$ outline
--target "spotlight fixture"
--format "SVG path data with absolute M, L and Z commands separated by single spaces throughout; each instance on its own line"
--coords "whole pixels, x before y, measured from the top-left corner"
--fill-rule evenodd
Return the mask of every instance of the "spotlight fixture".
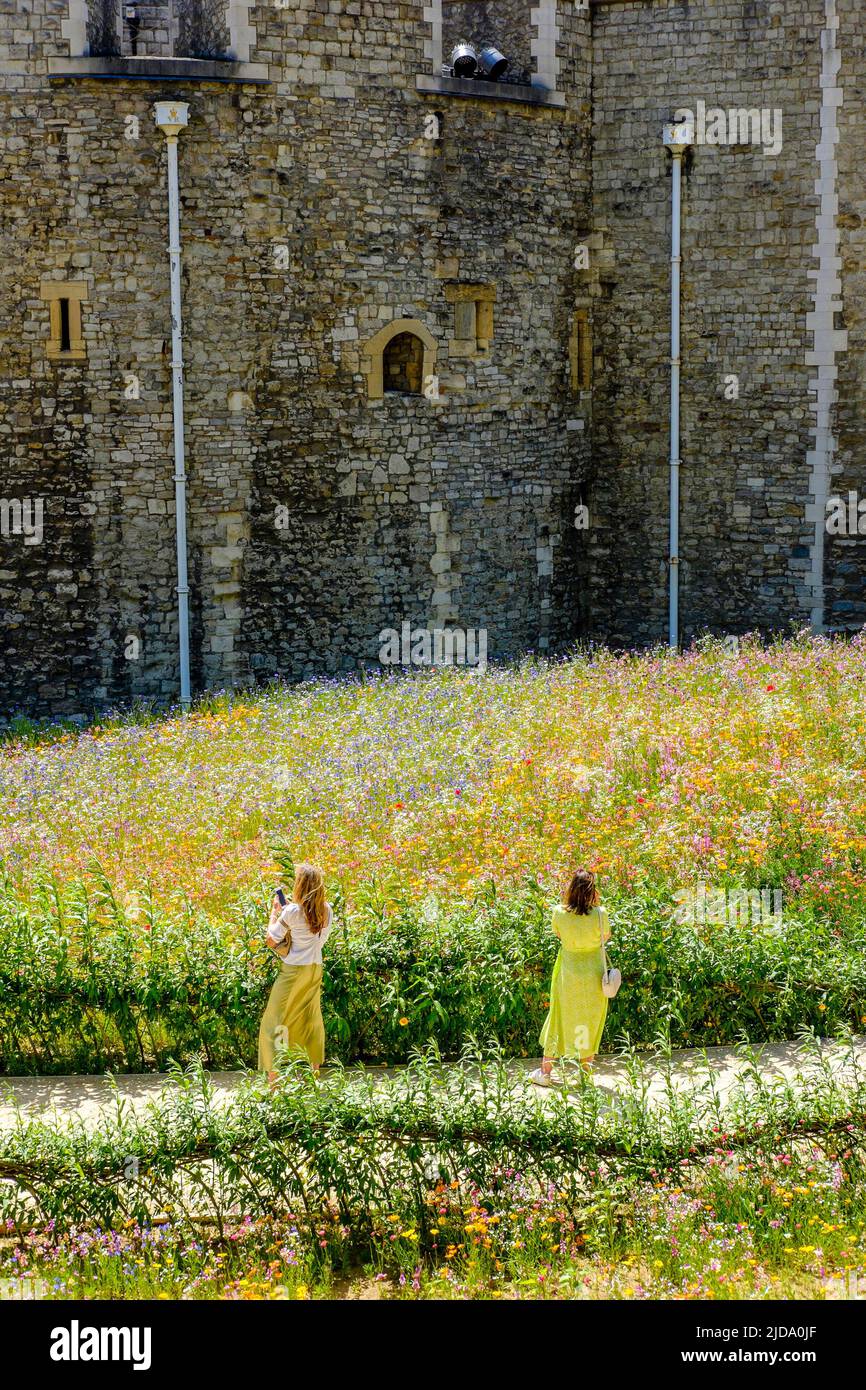
M 509 62 L 500 51 L 491 45 L 482 48 L 478 61 L 482 75 L 490 80 L 496 81 L 502 78 L 508 70 Z
M 467 43 L 459 43 L 452 51 L 450 60 L 453 76 L 461 78 L 470 78 L 475 75 L 478 64 L 478 56 L 473 46 Z

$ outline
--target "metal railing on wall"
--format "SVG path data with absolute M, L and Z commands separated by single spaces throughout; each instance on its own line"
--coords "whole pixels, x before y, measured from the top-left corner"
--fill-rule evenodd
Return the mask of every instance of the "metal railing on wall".
M 92 55 L 108 57 L 188 57 L 219 58 L 227 55 L 229 47 L 229 0 L 89 0 L 87 11 L 88 50 Z
M 119 11 L 120 52 L 124 55 L 137 56 L 178 56 L 178 42 L 180 27 L 180 0 L 117 0 Z

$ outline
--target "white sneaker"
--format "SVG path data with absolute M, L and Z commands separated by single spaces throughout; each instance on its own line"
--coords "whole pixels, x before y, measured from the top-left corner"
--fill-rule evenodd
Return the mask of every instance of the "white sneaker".
M 539 1067 L 532 1071 L 529 1075 L 529 1081 L 541 1087 L 550 1087 L 560 1085 L 560 1079 L 554 1072 L 546 1073 Z

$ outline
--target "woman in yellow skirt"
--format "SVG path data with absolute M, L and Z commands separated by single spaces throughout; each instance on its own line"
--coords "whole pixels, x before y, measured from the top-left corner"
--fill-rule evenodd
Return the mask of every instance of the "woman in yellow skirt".
M 599 1047 L 606 1019 L 608 1001 L 602 990 L 603 961 L 602 942 L 610 939 L 609 919 L 600 901 L 594 874 L 587 870 L 578 870 L 571 879 L 564 905 L 553 910 L 553 930 L 562 943 L 554 967 L 550 991 L 550 1007 L 540 1038 L 543 1050 L 542 1066 L 530 1074 L 530 1080 L 541 1086 L 555 1085 L 560 1080 L 552 1074 L 554 1057 L 579 1057 L 583 1066 L 588 1069 Z
M 324 1059 L 325 1035 L 321 1009 L 322 949 L 331 931 L 332 911 L 326 900 L 323 875 L 319 867 L 302 863 L 297 866 L 292 902 L 283 906 L 275 895 L 265 941 L 282 959 L 280 972 L 272 988 L 259 1030 L 258 1068 L 267 1072 L 271 1086 L 276 1082 L 276 1061 L 292 1057 L 308 1059 L 316 1074 Z

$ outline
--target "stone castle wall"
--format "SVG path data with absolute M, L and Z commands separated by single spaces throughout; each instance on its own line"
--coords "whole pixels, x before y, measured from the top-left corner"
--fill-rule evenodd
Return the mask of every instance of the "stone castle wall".
M 836 352 L 838 402 L 832 419 L 837 445 L 833 458 L 832 494 L 847 498 L 852 490 L 862 502 L 866 497 L 866 276 L 866 189 L 862 153 L 866 136 L 866 96 L 862 76 L 866 69 L 866 34 L 862 24 L 863 10 L 854 0 L 837 0 L 838 50 L 835 61 L 825 60 L 826 78 L 841 96 L 834 122 L 827 122 L 829 136 L 837 135 L 835 143 L 827 140 L 837 164 L 838 213 L 836 218 L 837 244 L 829 249 L 839 257 L 839 307 L 833 319 L 844 336 L 844 349 Z M 823 587 L 825 621 L 834 627 L 849 628 L 866 624 L 866 533 L 853 536 L 826 536 Z M 860 517 L 861 532 L 866 532 L 866 518 Z
M 380 631 L 402 623 L 486 628 L 491 658 L 560 649 L 578 637 L 631 645 L 664 639 L 667 629 L 668 460 L 671 160 L 660 133 L 679 107 L 781 112 L 779 153 L 745 141 L 695 145 L 684 163 L 680 604 L 683 640 L 705 631 L 780 630 L 792 622 L 851 630 L 865 622 L 863 537 L 826 534 L 826 497 L 866 487 L 863 466 L 866 184 L 860 171 L 866 62 L 857 0 L 596 0 L 590 17 L 569 3 L 302 0 L 286 9 L 210 4 L 206 16 L 223 43 L 240 47 L 254 83 L 215 65 L 212 80 L 147 81 L 56 75 L 92 35 L 97 1 L 34 4 L 27 14 L 0 0 L 0 251 L 0 423 L 7 533 L 13 501 L 44 499 L 42 543 L 0 533 L 0 711 L 63 712 L 177 694 L 177 653 L 165 138 L 152 124 L 155 99 L 188 101 L 191 121 L 180 142 L 192 662 L 196 688 L 376 667 Z M 489 36 L 541 87 L 463 95 L 436 76 L 460 25 L 479 43 Z M 418 330 L 429 395 L 376 391 L 376 341 L 403 319 Z M 79 287 L 85 356 L 50 359 L 51 295 L 67 281 Z M 588 506 L 589 529 L 573 526 L 577 503 Z
M 767 109 L 781 111 L 782 148 L 775 156 L 752 144 L 698 145 L 688 155 L 683 182 L 682 422 L 680 596 L 683 640 L 707 629 L 731 633 L 785 628 L 792 621 L 842 629 L 864 623 L 864 542 L 826 538 L 822 497 L 840 487 L 866 488 L 863 449 L 863 179 L 859 152 L 863 122 L 864 43 L 856 0 L 700 0 L 690 3 L 598 4 L 593 25 L 595 300 L 596 377 L 593 398 L 589 626 L 602 637 L 626 642 L 664 639 L 667 631 L 667 560 L 671 159 L 660 142 L 661 127 L 679 108 Z
M 0 286 L 4 370 L 0 376 L 0 429 L 9 497 L 45 499 L 43 543 L 0 536 L 1 710 L 59 713 L 135 699 L 177 695 L 177 654 L 165 139 L 152 120 L 155 99 L 187 100 L 191 117 L 179 145 L 193 680 L 196 687 L 238 684 L 274 674 L 339 673 L 377 664 L 380 631 L 404 621 L 487 629 L 491 657 L 559 646 L 577 631 L 582 556 L 570 520 L 589 454 L 580 398 L 569 386 L 568 356 L 575 228 L 589 216 L 589 22 L 568 18 L 561 41 L 575 77 L 562 107 L 418 92 L 429 29 L 417 4 L 304 0 L 289 10 L 257 10 L 253 59 L 271 78 L 263 84 L 48 77 L 49 58 L 68 55 L 59 6 L 3 22 L 2 79 L 0 170 L 6 206 Z M 370 400 L 368 340 L 398 318 L 417 321 L 433 339 L 439 400 L 391 393 Z M 49 360 L 49 284 L 82 284 L 83 361 Z M 495 292 L 490 347 L 456 339 L 454 292 L 470 284 Z M 439 138 L 430 138 L 429 114 L 439 112 Z

